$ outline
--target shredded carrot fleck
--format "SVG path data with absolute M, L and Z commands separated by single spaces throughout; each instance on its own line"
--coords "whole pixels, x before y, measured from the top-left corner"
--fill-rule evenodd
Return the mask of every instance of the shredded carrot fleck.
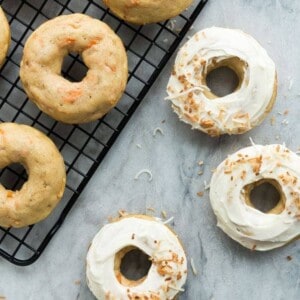
M 71 37 L 67 37 L 65 40 L 65 42 L 67 45 L 72 44 L 76 41 L 76 39 Z
M 87 48 L 90 48 L 95 45 L 99 43 L 99 41 L 103 38 L 99 37 L 97 37 L 93 39 L 88 43 Z
M 40 39 L 37 39 L 41 47 L 45 47 L 43 46 L 45 45 L 44 40 L 39 38 Z
M 13 191 L 9 190 L 8 192 L 7 190 L 7 196 L 8 198 L 12 198 L 13 196 Z
M 105 64 L 112 72 L 116 72 L 116 66 L 115 65 Z
M 73 104 L 77 99 L 79 97 L 82 95 L 82 90 L 80 89 L 76 89 L 74 90 L 70 90 L 67 92 L 66 93 L 66 97 L 65 95 L 64 100 L 65 102 Z

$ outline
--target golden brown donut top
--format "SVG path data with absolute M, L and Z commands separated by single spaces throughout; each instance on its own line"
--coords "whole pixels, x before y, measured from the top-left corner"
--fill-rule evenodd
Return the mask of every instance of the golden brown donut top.
M 63 158 L 54 144 L 48 137 L 39 131 L 29 126 L 12 123 L 2 123 L 0 126 L 0 167 L 1 169 L 14 163 L 19 163 L 27 170 L 28 179 L 20 190 L 12 191 L 7 189 L 0 183 L 0 226 L 5 227 L 23 227 L 37 222 L 47 217 L 61 199 L 64 191 L 66 180 L 65 168 Z
M 67 123 L 82 123 L 96 120 L 108 112 L 119 100 L 125 88 L 127 80 L 127 56 L 123 45 L 120 39 L 105 23 L 82 14 L 72 14 L 57 17 L 43 24 L 33 32 L 25 44 L 23 58 L 21 64 L 20 76 L 25 90 L 31 100 L 43 111 L 55 119 Z M 88 69 L 86 76 L 79 82 L 70 82 L 61 75 L 61 70 L 64 57 L 71 52 L 79 53 Z
M 2 65 L 6 56 L 10 43 L 10 28 L 6 17 L 0 5 L 0 46 L 1 44 L 0 51 L 0 66 Z
M 133 23 L 140 24 L 153 23 L 163 21 L 178 15 L 184 10 L 192 4 L 193 0 L 104 0 L 104 2 L 112 11 L 115 14 L 120 18 Z

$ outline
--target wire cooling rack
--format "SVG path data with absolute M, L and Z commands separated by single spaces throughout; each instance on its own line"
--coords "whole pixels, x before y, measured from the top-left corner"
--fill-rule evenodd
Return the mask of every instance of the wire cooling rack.
M 61 225 L 83 189 L 152 85 L 162 69 L 176 49 L 186 33 L 208 0 L 196 1 L 192 7 L 176 18 L 162 23 L 140 26 L 135 26 L 119 20 L 109 12 L 99 0 L 0 0 L 2 6 L 10 23 L 12 35 L 12 41 L 8 57 L 0 72 L 0 121 L 21 123 L 33 126 L 45 133 L 52 139 L 60 150 L 64 158 L 67 170 L 67 185 L 63 199 L 50 216 L 40 223 L 20 229 L 6 228 L 0 228 L 0 255 L 9 261 L 17 265 L 28 265 L 36 261 Z M 52 119 L 40 111 L 32 102 L 27 99 L 19 78 L 19 66 L 25 41 L 28 37 L 40 24 L 49 19 L 62 14 L 74 13 L 81 12 L 102 20 L 111 26 L 122 39 L 126 47 L 129 63 L 129 74 L 128 83 L 124 96 L 116 107 L 100 120 L 82 125 L 65 125 Z M 14 190 L 20 189 L 27 178 L 26 172 L 20 164 L 14 164 L 2 169 L 0 175 L 0 181 L 6 188 Z M 63 76 L 72 81 L 80 81 L 86 72 L 86 68 L 82 62 L 80 56 L 71 54 L 65 58 L 62 71 Z

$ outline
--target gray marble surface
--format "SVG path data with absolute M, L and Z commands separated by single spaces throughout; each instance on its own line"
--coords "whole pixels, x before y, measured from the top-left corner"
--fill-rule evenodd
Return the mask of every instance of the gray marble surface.
M 189 34 L 206 27 L 214 25 L 242 29 L 255 37 L 267 50 L 276 63 L 279 83 L 277 101 L 273 110 L 261 126 L 242 136 L 227 136 L 213 139 L 199 132 L 193 131 L 186 125 L 180 122 L 170 108 L 170 103 L 163 101 L 166 86 L 174 58 L 170 62 L 95 174 L 75 205 L 64 224 L 38 261 L 29 267 L 17 267 L 0 258 L 0 295 L 9 300 L 63 299 L 68 300 L 79 299 L 83 300 L 94 299 L 86 286 L 85 277 L 85 258 L 88 246 L 92 238 L 102 225 L 108 222 L 108 216 L 116 216 L 119 209 L 123 209 L 129 212 L 144 213 L 160 216 L 161 211 L 165 210 L 169 216 L 174 216 L 173 226 L 182 240 L 189 258 L 193 257 L 199 273 L 195 277 L 190 268 L 185 291 L 179 299 L 300 299 L 300 241 L 267 253 L 250 252 L 231 240 L 216 227 L 216 220 L 211 209 L 207 190 L 201 198 L 196 193 L 204 190 L 204 181 L 210 182 L 211 171 L 230 153 L 249 144 L 249 135 L 257 143 L 285 143 L 292 151 L 300 148 L 299 134 L 300 88 L 300 2 L 289 0 L 252 0 L 210 0 Z M 149 182 L 147 176 L 141 176 L 138 181 L 134 180 L 135 174 L 145 167 L 153 172 L 153 181 Z M 152 133 L 156 127 L 162 127 L 164 135 L 157 134 L 154 138 Z M 203 175 L 198 175 L 200 168 L 196 162 L 204 160 Z M 289 110 L 288 115 L 281 115 L 285 110 Z M 292 260 L 288 261 L 286 256 L 291 256 Z M 154 208 L 155 213 L 147 209 Z M 273 116 L 274 124 L 270 124 Z

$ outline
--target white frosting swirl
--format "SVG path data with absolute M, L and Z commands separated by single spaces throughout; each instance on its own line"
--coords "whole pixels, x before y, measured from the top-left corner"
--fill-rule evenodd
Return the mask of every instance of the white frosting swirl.
M 187 274 L 187 263 L 184 251 L 176 235 L 166 226 L 159 221 L 151 218 L 147 219 L 135 216 L 129 216 L 104 226 L 93 240 L 87 255 L 87 281 L 89 287 L 97 299 L 103 299 L 107 300 L 114 299 L 122 300 L 129 299 L 152 299 L 156 300 L 173 299 L 185 283 Z M 146 277 L 139 285 L 128 287 L 121 284 L 116 277 L 114 269 L 115 255 L 122 249 L 129 246 L 133 246 L 141 250 L 151 258 L 152 264 Z
M 218 226 L 229 236 L 247 248 L 264 251 L 273 249 L 284 245 L 300 235 L 300 158 L 284 146 L 275 144 L 266 146 L 256 145 L 242 149 L 231 155 L 218 166 L 212 177 L 210 185 L 210 200 L 218 221 Z M 281 197 L 285 198 L 284 208 L 279 214 L 271 213 L 264 213 L 247 204 L 245 197 L 245 186 L 259 181 L 264 179 L 273 180 L 279 184 Z
M 197 32 L 180 50 L 176 58 L 174 68 L 167 87 L 168 99 L 172 101 L 174 110 L 179 116 L 181 120 L 204 132 L 214 136 L 222 134 L 239 134 L 249 130 L 260 123 L 272 107 L 275 97 L 277 88 L 276 83 L 276 72 L 274 63 L 265 51 L 254 38 L 239 30 L 213 27 Z M 208 70 L 214 65 L 219 65 L 231 59 L 235 59 L 235 63 L 239 62 L 243 78 L 238 88 L 232 93 L 223 97 L 217 97 L 209 92 L 205 78 Z

